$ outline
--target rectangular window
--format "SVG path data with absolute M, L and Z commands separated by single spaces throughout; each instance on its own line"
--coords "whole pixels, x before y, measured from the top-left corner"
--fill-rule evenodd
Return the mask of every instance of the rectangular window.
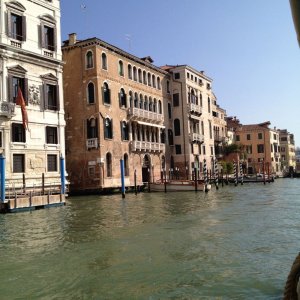
M 287 137 L 281 137 L 280 140 L 283 141 L 287 141 Z
M 273 134 L 273 139 L 276 140 L 277 138 L 276 134 Z
M 249 134 L 247 134 L 247 140 L 251 140 L 251 135 Z
M 240 135 L 236 135 L 236 141 L 240 141 Z
M 177 154 L 181 154 L 181 145 L 175 145 L 175 153 Z
M 258 139 L 262 139 L 262 133 L 258 133 Z
M 23 154 L 13 154 L 13 173 L 24 173 L 25 171 L 25 155 Z
M 55 51 L 55 29 L 52 27 L 45 25 L 43 27 L 43 33 L 42 31 L 43 37 L 43 43 L 42 47 L 51 51 Z
M 174 107 L 178 107 L 179 105 L 179 93 L 175 93 L 177 94 L 173 94 L 173 105 Z
M 45 84 L 45 109 L 57 111 L 58 109 L 58 86 L 56 85 L 49 84 Z
M 203 155 L 206 155 L 206 150 L 204 144 L 203 147 Z
M 46 143 L 49 144 L 58 144 L 58 138 L 57 131 L 57 127 L 51 127 L 47 126 L 46 129 Z
M 23 124 L 13 123 L 12 124 L 12 136 L 11 138 L 12 142 L 16 142 L 25 143 L 26 141 L 26 135 L 25 130 L 23 126 Z
M 211 155 L 214 155 L 213 147 L 209 147 L 211 148 Z
M 252 154 L 252 145 L 247 145 L 246 148 L 246 153 L 248 154 Z
M 27 105 L 27 94 L 25 86 L 26 85 L 25 78 L 23 78 L 15 76 L 11 76 L 10 78 L 9 76 L 10 84 L 10 91 L 11 95 L 10 100 L 14 103 L 16 103 L 16 100 L 18 92 L 18 88 L 20 87 L 24 99 Z
M 258 144 L 257 147 L 257 153 L 264 153 L 264 144 Z
M 174 75 L 174 79 L 180 79 L 180 73 L 175 73 Z
M 58 171 L 57 164 L 57 155 L 56 155 L 51 154 L 47 155 L 47 166 L 48 172 L 54 172 Z
M 26 39 L 26 17 L 21 15 L 16 14 L 9 11 L 8 14 L 8 36 L 13 39 L 20 41 L 25 41 Z

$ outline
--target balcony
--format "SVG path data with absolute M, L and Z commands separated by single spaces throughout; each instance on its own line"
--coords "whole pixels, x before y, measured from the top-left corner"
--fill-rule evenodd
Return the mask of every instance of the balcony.
M 163 115 L 156 112 L 153 112 L 149 111 L 134 107 L 130 107 L 128 111 L 128 115 L 135 120 L 139 120 L 148 122 L 152 122 L 159 123 L 164 121 L 164 117 Z
M 226 138 L 219 135 L 214 135 L 214 140 L 215 142 L 220 143 L 225 142 L 225 140 Z
M 142 141 L 133 141 L 130 143 L 131 151 L 134 152 L 139 151 L 158 152 L 165 152 L 165 144 L 161 143 L 150 142 Z
M 1 116 L 5 116 L 9 118 L 11 118 L 15 113 L 15 104 L 10 102 L 1 102 L 0 107 L 0 114 Z
M 202 113 L 202 107 L 199 106 L 199 105 L 192 103 L 190 103 L 189 106 L 189 113 L 199 115 L 203 114 Z
M 192 133 L 191 135 L 190 133 L 190 138 L 191 142 L 196 143 L 203 143 L 204 141 L 204 136 L 198 133 Z
M 98 138 L 89 138 L 91 139 L 87 139 L 86 142 L 86 146 L 88 150 L 94 148 L 96 148 L 97 150 L 98 146 Z

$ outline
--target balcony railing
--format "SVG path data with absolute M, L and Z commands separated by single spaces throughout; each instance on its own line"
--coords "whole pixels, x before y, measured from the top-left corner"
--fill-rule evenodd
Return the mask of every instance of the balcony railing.
M 97 150 L 98 146 L 98 138 L 91 138 L 86 140 L 86 145 L 87 149 L 96 148 Z
M 5 116 L 9 118 L 10 118 L 14 115 L 15 109 L 15 104 L 10 102 L 1 102 L 0 105 L 0 114 L 1 116 Z
M 131 151 L 135 152 L 138 151 L 142 151 L 159 152 L 165 152 L 165 144 L 161 143 L 150 142 L 142 141 L 132 141 L 131 144 Z
M 137 119 L 154 122 L 162 122 L 164 121 L 164 117 L 163 115 L 156 112 L 153 112 L 149 111 L 134 107 L 130 107 L 127 114 Z
M 196 133 L 192 133 L 190 136 L 191 142 L 202 143 L 204 142 L 204 136 L 202 134 Z
M 189 111 L 190 113 L 194 113 L 200 115 L 202 114 L 202 107 L 199 106 L 199 105 L 192 103 L 190 103 L 189 106 Z

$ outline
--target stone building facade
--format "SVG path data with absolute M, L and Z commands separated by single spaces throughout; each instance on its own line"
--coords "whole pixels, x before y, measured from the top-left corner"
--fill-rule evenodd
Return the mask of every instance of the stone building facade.
M 0 10 L 1 30 L 0 39 L 0 149 L 6 160 L 6 186 L 13 189 L 24 185 L 23 174 L 25 174 L 26 186 L 40 186 L 42 181 L 42 174 L 44 174 L 46 185 L 60 185 L 59 157 L 65 155 L 65 141 L 64 130 L 65 126 L 63 102 L 62 75 L 62 62 L 60 38 L 60 2 L 56 0 L 22 0 L 16 1 L 0 0 Z M 15 103 L 19 86 L 25 99 L 28 118 L 28 130 L 23 127 L 22 120 L 21 107 Z
M 296 168 L 296 155 L 295 146 L 294 135 L 285 129 L 281 130 L 279 130 L 280 146 L 281 162 L 282 173 L 287 174 L 291 172 L 294 172 Z
M 125 175 L 125 183 L 127 187 L 134 186 L 135 174 L 137 185 L 160 179 L 165 165 L 165 103 L 170 97 L 166 87 L 169 76 L 167 72 L 155 66 L 151 57 L 139 58 L 101 40 L 96 38 L 79 41 L 75 34 L 69 34 L 69 40 L 64 42 L 62 49 L 64 65 L 64 92 L 67 126 L 66 130 L 67 160 L 67 167 L 72 191 L 99 191 L 121 187 L 121 159 L 124 163 Z
M 212 169 L 213 160 L 222 158 L 222 146 L 227 134 L 226 112 L 218 106 L 216 97 L 212 91 L 212 79 L 205 75 L 203 71 L 198 71 L 187 65 L 183 65 L 171 66 L 168 65 L 161 67 L 171 75 L 171 90 L 172 98 L 165 102 L 166 119 L 165 123 L 168 140 L 168 144 L 166 150 L 166 155 L 169 167 L 168 171 L 172 176 L 172 172 L 182 178 L 191 179 L 195 168 L 197 168 L 198 178 L 202 176 L 204 158 L 207 164 L 207 169 Z

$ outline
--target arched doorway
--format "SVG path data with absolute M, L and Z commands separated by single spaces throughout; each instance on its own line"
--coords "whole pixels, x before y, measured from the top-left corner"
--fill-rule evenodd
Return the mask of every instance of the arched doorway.
M 142 170 L 142 181 L 145 182 L 149 182 L 150 178 L 151 167 L 151 163 L 150 158 L 148 154 L 146 154 L 143 159 Z

